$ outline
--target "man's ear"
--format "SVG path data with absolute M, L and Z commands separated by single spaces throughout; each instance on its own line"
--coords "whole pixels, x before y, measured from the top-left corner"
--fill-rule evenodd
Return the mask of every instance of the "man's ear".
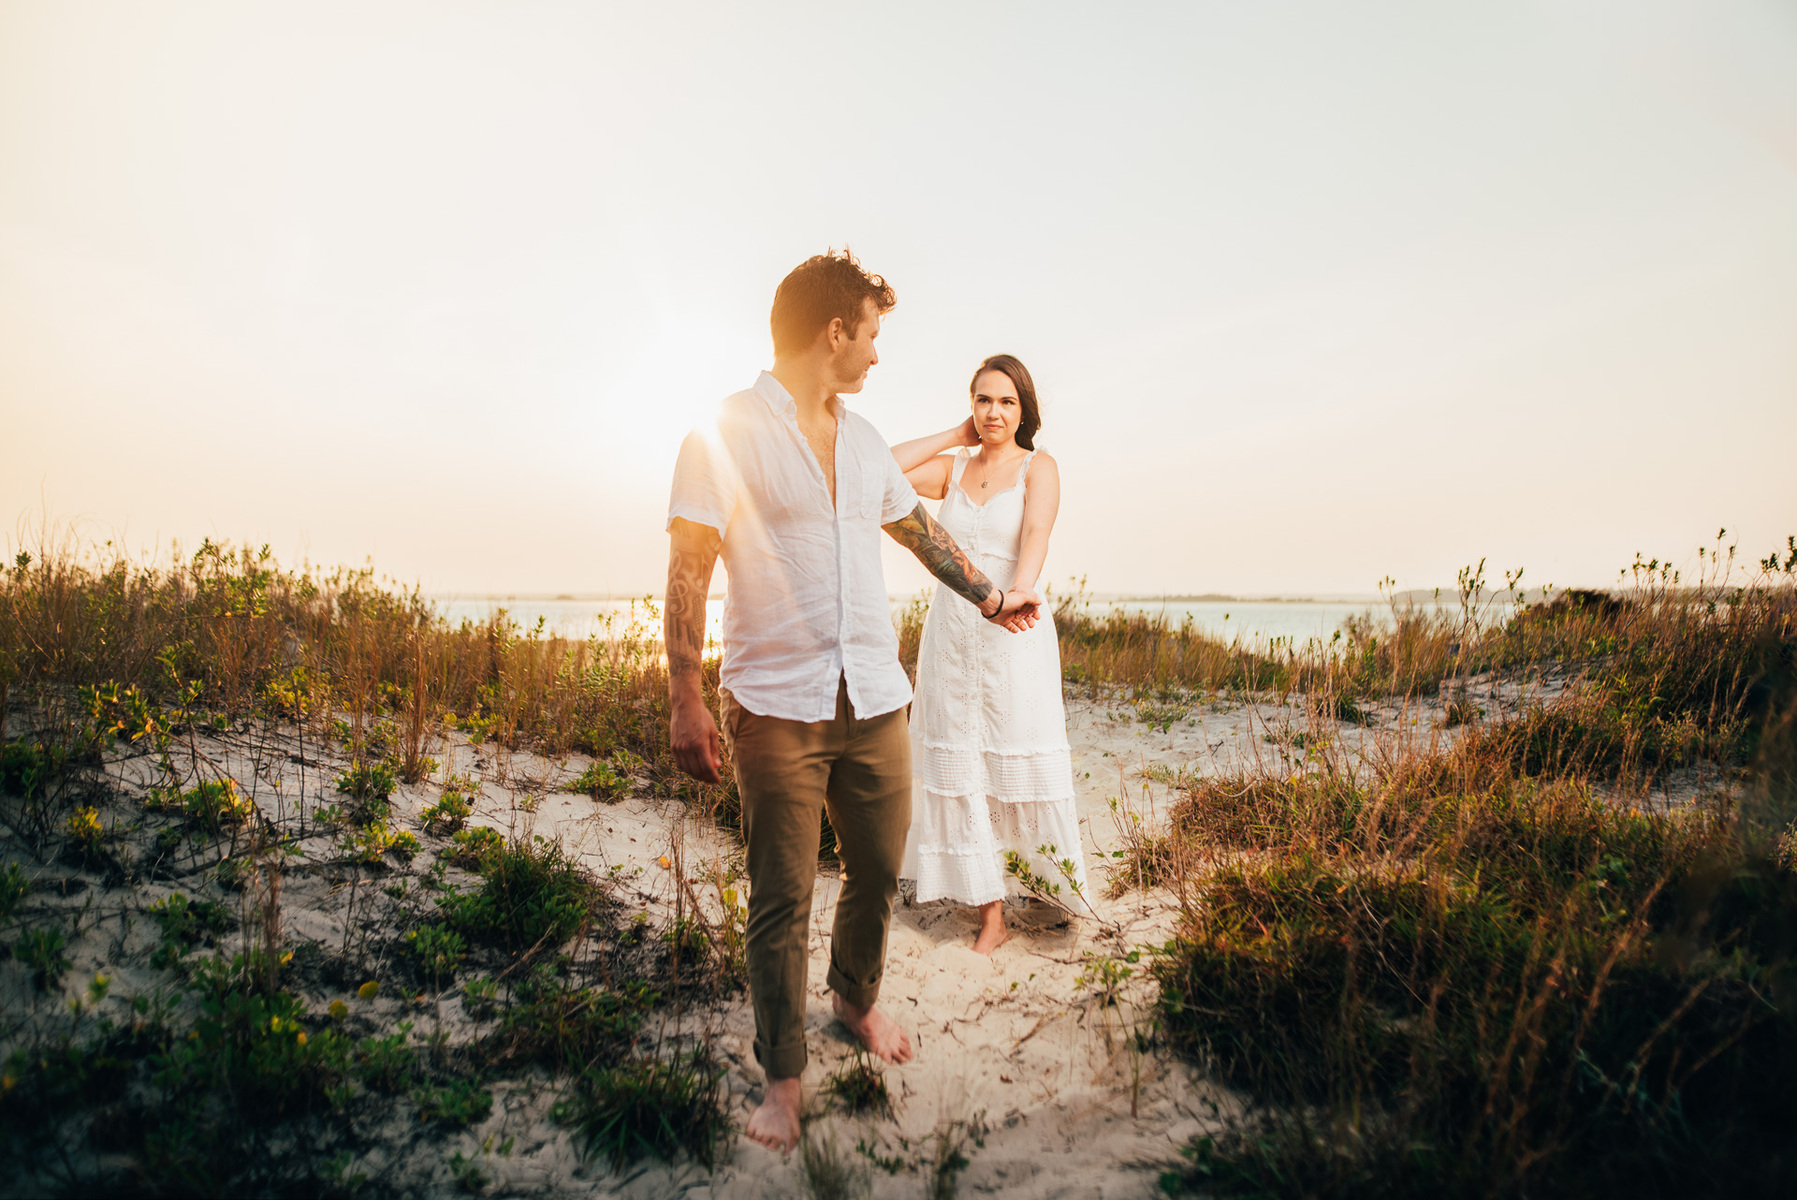
M 824 335 L 826 347 L 833 352 L 842 341 L 850 340 L 843 320 L 839 317 L 833 317 L 824 330 Z

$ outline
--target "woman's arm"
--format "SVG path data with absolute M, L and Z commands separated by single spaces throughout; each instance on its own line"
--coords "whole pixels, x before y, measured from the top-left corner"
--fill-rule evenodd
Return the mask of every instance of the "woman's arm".
M 954 458 L 948 455 L 937 455 L 915 468 L 904 473 L 906 478 L 919 497 L 934 500 L 944 499 L 952 473 Z
M 979 445 L 979 439 L 970 416 L 963 422 L 949 430 L 904 442 L 892 447 L 892 452 L 902 471 L 907 474 L 929 462 L 933 458 L 957 447 Z
M 1038 452 L 1029 467 L 1030 477 L 1024 490 L 1024 511 L 1020 539 L 1019 559 L 1012 587 L 1034 590 L 1046 557 L 1049 537 L 1058 513 L 1060 498 L 1060 482 L 1057 462 L 1045 452 Z

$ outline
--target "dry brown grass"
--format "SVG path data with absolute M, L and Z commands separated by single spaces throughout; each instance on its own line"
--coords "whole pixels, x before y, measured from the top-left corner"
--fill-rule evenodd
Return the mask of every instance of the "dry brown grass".
M 1178 937 L 1157 955 L 1164 1027 L 1173 1044 L 1209 1063 L 1252 1099 L 1227 1136 L 1196 1145 L 1194 1168 L 1165 1182 L 1242 1195 L 1587 1195 L 1617 1189 L 1650 1195 L 1779 1194 L 1797 1179 L 1797 876 L 1791 872 L 1797 745 L 1797 545 L 1788 557 L 1686 583 L 1659 564 L 1638 564 L 1624 600 L 1526 612 L 1487 631 L 1458 654 L 1481 671 L 1562 672 L 1568 690 L 1423 740 L 1400 730 L 1375 731 L 1351 754 L 1339 738 L 1297 767 L 1253 768 L 1188 781 L 1166 827 L 1136 837 L 1140 877 L 1173 889 L 1183 915 Z M 1705 760 L 1746 783 L 1674 813 L 1617 804 L 1669 768 Z M 1328 733 L 1328 715 L 1312 705 L 1313 736 Z
M 625 750 L 641 759 L 658 790 L 731 820 L 735 812 L 734 786 L 705 787 L 678 773 L 668 748 L 665 663 L 658 640 L 623 621 L 593 639 L 570 639 L 520 627 L 501 610 L 484 621 L 449 625 L 418 592 L 378 582 L 370 570 L 283 570 L 267 554 L 210 543 L 164 564 L 132 564 L 93 547 L 81 551 L 64 539 L 22 553 L 0 578 L 0 680 L 38 700 L 81 686 L 133 687 L 162 702 L 181 695 L 192 705 L 231 720 L 272 713 L 298 723 L 319 740 L 343 731 L 355 757 L 391 755 L 402 777 L 412 782 L 426 774 L 431 749 L 450 728 L 512 748 L 531 747 L 553 756 L 577 750 L 603 759 Z M 706 687 L 716 691 L 716 658 L 708 662 Z

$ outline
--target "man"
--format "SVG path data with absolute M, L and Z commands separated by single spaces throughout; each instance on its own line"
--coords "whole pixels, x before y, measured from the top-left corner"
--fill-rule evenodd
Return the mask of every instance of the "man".
M 741 797 L 750 891 L 745 953 L 756 1022 L 755 1054 L 768 1077 L 764 1100 L 748 1122 L 747 1135 L 770 1148 L 788 1151 L 799 1141 L 809 923 L 822 809 L 828 809 L 842 867 L 827 976 L 836 1015 L 870 1052 L 891 1063 L 911 1059 L 909 1038 L 876 1006 L 892 909 L 911 811 L 910 745 L 904 710 L 912 695 L 901 665 L 879 558 L 882 528 L 989 619 L 1015 631 L 1033 625 L 1041 598 L 1030 591 L 1000 593 L 924 510 L 875 427 L 842 404 L 841 394 L 858 392 L 877 357 L 874 344 L 895 295 L 880 277 L 867 275 L 847 250 L 809 258 L 780 283 L 770 315 L 775 364 L 750 389 L 725 399 L 715 428 L 688 436 L 676 466 L 668 525 L 672 538 L 664 624 L 670 677 L 672 748 L 682 770 L 707 783 L 719 780 L 719 730 L 702 699 L 700 670 L 707 592 L 720 552 L 730 579 L 723 634 L 720 707 Z

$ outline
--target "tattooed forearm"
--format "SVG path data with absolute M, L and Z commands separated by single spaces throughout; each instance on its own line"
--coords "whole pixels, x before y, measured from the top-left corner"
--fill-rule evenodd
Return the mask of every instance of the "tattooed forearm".
M 882 527 L 897 541 L 908 548 L 937 578 L 977 607 L 983 615 L 992 616 L 1002 605 L 1004 599 L 988 578 L 974 566 L 946 530 L 936 523 L 920 503 L 908 516 Z
M 690 678 L 696 685 L 702 660 L 707 597 L 722 538 L 714 528 L 677 518 L 673 526 L 664 614 L 664 636 L 667 653 L 671 689 Z

